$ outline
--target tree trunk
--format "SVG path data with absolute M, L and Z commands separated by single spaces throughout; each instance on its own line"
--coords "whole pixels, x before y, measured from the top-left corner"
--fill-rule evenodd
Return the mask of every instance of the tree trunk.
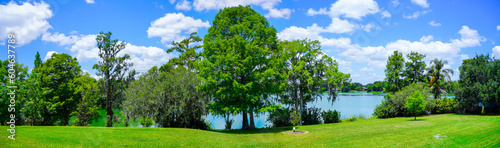
M 109 117 L 106 123 L 106 127 L 112 127 L 113 123 L 113 117 L 114 115 L 112 109 L 111 95 L 108 91 L 108 94 L 106 100 L 106 113 L 107 117 Z
M 416 121 L 416 113 L 415 116 L 414 120 Z
M 243 111 L 242 116 L 243 116 L 242 125 L 242 129 L 249 129 L 248 119 L 247 116 L 247 112 L 245 111 Z
M 256 128 L 254 122 L 253 112 L 251 112 L 249 113 L 250 119 L 250 127 L 248 128 L 252 129 L 255 129 Z
M 64 121 L 64 126 L 70 125 L 69 124 L 69 112 L 68 110 L 65 114 Z

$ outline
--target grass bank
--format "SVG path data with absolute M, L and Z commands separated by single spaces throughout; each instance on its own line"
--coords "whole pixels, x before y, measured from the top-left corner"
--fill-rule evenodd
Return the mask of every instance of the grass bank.
M 412 121 L 413 117 L 403 118 L 379 119 L 369 119 L 352 122 L 306 126 L 298 127 L 298 130 L 308 131 L 308 134 L 298 135 L 288 135 L 281 132 L 291 130 L 291 127 L 251 130 L 209 131 L 174 128 L 133 128 L 115 127 L 111 128 L 99 127 L 77 127 L 73 126 L 65 127 L 58 126 L 50 127 L 42 127 L 20 126 L 16 128 L 16 141 L 7 138 L 6 126 L 0 127 L 0 141 L 3 147 L 146 147 L 254 147 L 258 146 L 271 147 L 500 147 L 500 115 L 492 116 L 443 114 L 419 117 L 417 121 Z M 435 138 L 436 133 L 446 137 L 439 139 Z

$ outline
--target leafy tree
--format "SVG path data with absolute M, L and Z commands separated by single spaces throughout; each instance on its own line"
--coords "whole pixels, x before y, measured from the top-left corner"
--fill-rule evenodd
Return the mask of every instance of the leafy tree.
M 428 103 L 424 98 L 422 94 L 419 90 L 416 90 L 412 95 L 408 96 L 407 100 L 408 100 L 405 104 L 405 106 L 409 112 L 413 113 L 414 117 L 415 115 L 415 121 L 417 115 L 422 113 L 425 109 Z
M 407 54 L 407 58 L 411 61 L 406 62 L 405 65 L 405 69 L 404 74 L 407 82 L 409 83 L 426 82 L 426 78 L 424 74 L 424 71 L 426 67 L 426 65 L 423 59 L 427 55 L 420 54 L 417 52 L 412 52 L 409 54 Z
M 139 118 L 144 118 L 148 117 L 152 119 L 161 126 L 166 127 L 178 127 L 189 128 L 206 129 L 208 128 L 204 121 L 203 117 L 207 112 L 205 108 L 208 102 L 208 98 L 203 94 L 196 91 L 196 87 L 201 82 L 194 72 L 187 70 L 183 67 L 179 67 L 168 73 L 164 72 L 160 72 L 156 66 L 153 66 L 148 72 L 141 75 L 139 79 L 131 83 L 125 92 L 126 99 L 123 103 L 123 108 L 127 115 L 134 119 Z
M 297 40 L 292 41 L 281 41 L 280 46 L 283 50 L 282 56 L 281 58 L 285 65 L 283 69 L 288 78 L 284 83 L 286 90 L 281 96 L 281 103 L 292 106 L 297 112 L 298 116 L 302 119 L 307 119 L 307 117 L 302 117 L 302 113 L 307 111 L 306 104 L 322 96 L 320 88 L 325 84 L 327 84 L 328 91 L 328 95 L 327 99 L 332 102 L 336 100 L 337 90 L 350 82 L 350 75 L 341 73 L 338 69 L 338 65 L 336 61 L 332 61 L 332 59 L 322 52 L 319 41 Z M 301 121 L 298 125 L 302 125 Z
M 119 58 L 118 53 L 125 48 L 125 42 L 121 42 L 116 39 L 111 41 L 111 32 L 106 33 L 102 32 L 96 37 L 97 47 L 100 49 L 98 54 L 101 59 L 98 63 L 93 65 L 93 69 L 97 69 L 97 75 L 103 77 L 104 81 L 101 81 L 100 88 L 103 92 L 106 99 L 106 114 L 107 118 L 106 127 L 112 127 L 114 115 L 112 108 L 115 103 L 116 99 L 121 96 L 122 90 L 124 90 L 127 85 L 126 84 L 132 80 L 135 74 L 134 70 L 130 71 L 129 68 L 134 64 L 125 62 L 131 58 L 127 53 L 120 57 Z M 126 73 L 128 71 L 129 71 L 128 75 L 127 77 Z
M 40 67 L 35 71 L 39 73 L 40 80 L 41 78 L 42 87 L 46 87 L 51 90 L 44 96 L 51 102 L 53 106 L 56 106 L 56 114 L 50 117 L 60 120 L 62 124 L 67 125 L 69 121 L 70 115 L 76 108 L 76 104 L 79 102 L 78 98 L 75 94 L 76 85 L 74 83 L 74 79 L 78 77 L 81 71 L 80 66 L 76 59 L 65 53 L 60 54 L 54 53 L 47 61 L 42 63 Z
M 500 105 L 500 60 L 491 58 L 487 55 L 476 55 L 475 57 L 470 59 L 464 60 L 460 68 L 460 73 L 459 88 L 456 94 L 456 99 L 459 103 L 458 109 L 459 108 L 461 112 L 474 112 L 474 107 L 481 103 L 484 105 L 495 106 L 498 108 Z
M 435 99 L 440 97 L 442 82 L 443 84 L 442 79 L 445 78 L 448 82 L 451 79 L 450 74 L 452 74 L 455 72 L 451 69 L 443 69 L 445 64 L 449 63 L 445 60 L 439 60 L 436 58 L 429 63 L 431 63 L 431 67 L 426 70 L 428 70 L 428 74 L 426 75 L 430 76 L 430 85 L 432 86 L 431 88 Z
M 395 92 L 399 90 L 403 87 L 403 80 L 401 79 L 402 71 L 403 73 L 404 60 L 401 52 L 397 51 L 394 51 L 393 55 L 389 56 L 385 70 L 386 76 L 385 80 L 388 84 L 385 88 L 387 92 Z
M 97 103 L 101 96 L 100 97 L 100 92 L 99 87 L 96 80 L 93 78 L 87 73 L 85 73 L 76 78 L 75 83 L 77 85 L 77 89 L 75 93 L 80 95 L 79 98 L 79 102 L 76 109 L 72 114 L 73 115 L 77 117 L 78 118 L 74 121 L 76 126 L 86 126 L 92 122 L 92 121 L 100 119 L 99 118 L 99 112 L 100 108 Z
M 0 89 L 1 94 L 0 97 L 0 105 L 4 106 L 5 107 L 0 107 L 0 123 L 1 125 L 5 125 L 8 120 L 10 120 L 10 116 L 11 112 L 8 111 L 8 107 L 10 104 L 10 96 L 6 94 L 11 90 L 13 90 L 13 88 L 10 89 L 6 87 L 9 86 L 18 86 L 16 90 L 16 96 L 21 94 L 20 89 L 28 74 L 27 71 L 28 71 L 28 67 L 18 63 L 11 64 L 11 61 L 12 60 L 8 59 L 3 61 L 0 60 L 0 84 L 1 82 Z M 10 78 L 11 76 L 8 70 L 12 68 L 15 72 L 13 76 L 17 79 L 14 79 L 13 83 L 11 83 Z M 23 105 L 24 104 L 20 101 L 16 101 L 15 103 L 16 109 L 16 113 Z M 16 121 L 22 121 L 18 113 L 16 116 Z M 16 124 L 20 123 L 22 122 L 16 122 Z M 21 98 L 18 99 L 21 100 Z
M 180 56 L 175 58 L 170 59 L 168 63 L 166 63 L 172 67 L 183 66 L 189 69 L 190 70 L 194 70 L 195 68 L 195 64 L 202 58 L 201 53 L 196 52 L 196 50 L 202 48 L 202 46 L 200 45 L 195 45 L 190 47 L 190 44 L 198 42 L 200 42 L 203 40 L 198 36 L 196 36 L 196 32 L 194 32 L 190 34 L 189 38 L 184 39 L 180 42 L 172 42 L 173 47 L 168 49 L 166 52 L 169 53 L 176 51 L 180 53 Z
M 269 24 L 266 18 L 256 12 L 248 6 L 233 7 L 225 8 L 217 13 L 208 32 L 204 37 L 202 54 L 204 58 L 199 67 L 200 76 L 205 81 L 198 87 L 199 91 L 206 92 L 213 100 L 209 105 L 211 112 L 216 115 L 222 115 L 228 112 L 233 113 L 242 113 L 243 118 L 242 123 L 242 129 L 248 129 L 255 128 L 253 118 L 253 112 L 264 112 L 272 106 L 268 98 L 280 87 L 271 87 L 279 77 L 277 69 L 275 69 L 277 59 L 272 57 L 274 53 L 278 53 L 277 44 L 276 29 Z M 250 116 L 250 126 L 248 123 L 248 113 Z

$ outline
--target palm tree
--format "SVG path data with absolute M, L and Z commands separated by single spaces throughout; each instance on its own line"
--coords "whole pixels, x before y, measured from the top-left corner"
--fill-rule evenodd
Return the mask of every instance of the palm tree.
M 430 68 L 427 68 L 428 73 L 427 74 L 430 79 L 430 85 L 432 86 L 431 88 L 435 99 L 439 97 L 440 97 L 441 89 L 441 81 L 439 81 L 443 78 L 445 78 L 446 81 L 450 81 L 451 80 L 450 73 L 453 75 L 454 71 L 451 69 L 443 69 L 444 65 L 449 63 L 445 60 L 439 60 L 436 58 L 430 62 L 431 66 Z

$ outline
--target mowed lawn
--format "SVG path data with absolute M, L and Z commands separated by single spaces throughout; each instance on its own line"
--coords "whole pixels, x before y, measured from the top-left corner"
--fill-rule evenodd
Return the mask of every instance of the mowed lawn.
M 131 147 L 496 147 L 500 147 L 500 115 L 469 115 L 443 114 L 417 117 L 418 121 L 412 121 L 412 118 L 372 119 L 360 120 L 353 122 L 348 122 L 297 127 L 298 130 L 310 132 L 308 134 L 298 135 L 288 135 L 281 132 L 291 130 L 291 127 L 253 130 L 210 131 L 174 128 L 134 128 L 116 127 L 112 128 L 98 127 L 77 127 L 73 126 L 65 127 L 58 126 L 50 127 L 42 127 L 20 126 L 16 128 L 16 141 L 7 138 L 6 126 L 1 126 L 0 139 L 0 147 Z M 437 133 L 446 137 L 438 139 L 434 137 Z

